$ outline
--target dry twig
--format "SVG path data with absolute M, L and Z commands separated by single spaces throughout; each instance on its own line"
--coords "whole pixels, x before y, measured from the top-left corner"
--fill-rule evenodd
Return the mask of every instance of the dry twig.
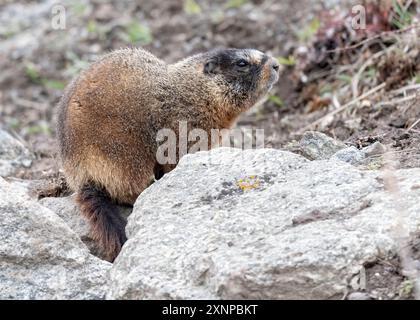
M 320 123 L 325 119 L 338 113 L 341 112 L 349 107 L 354 104 L 364 99 L 382 89 L 386 86 L 386 83 L 382 83 L 365 93 L 347 103 L 339 108 L 332 111 L 315 121 L 301 129 L 298 133 L 301 134 L 305 131 L 315 126 Z
M 368 44 L 378 39 L 382 38 L 386 36 L 394 36 L 398 34 L 404 33 L 411 30 L 420 29 L 420 24 L 414 24 L 406 28 L 400 30 L 386 31 L 372 37 L 370 37 L 353 45 L 344 47 L 342 48 L 338 48 L 326 51 L 326 52 L 330 53 L 346 51 L 356 49 L 363 45 Z

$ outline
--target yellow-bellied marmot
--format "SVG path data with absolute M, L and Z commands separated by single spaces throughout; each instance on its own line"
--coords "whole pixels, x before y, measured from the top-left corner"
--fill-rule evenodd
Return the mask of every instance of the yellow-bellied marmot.
M 156 134 L 161 128 L 169 128 L 177 131 L 179 121 L 188 121 L 189 129 L 198 128 L 206 130 L 230 128 L 240 113 L 250 108 L 267 93 L 278 79 L 279 65 L 275 59 L 259 51 L 251 49 L 221 49 L 193 56 L 169 65 L 142 49 L 123 49 L 108 54 L 93 64 L 68 86 L 59 104 L 58 125 L 57 129 L 62 163 L 68 183 L 76 193 L 82 213 L 90 223 L 93 236 L 105 251 L 108 260 L 113 261 L 126 240 L 124 222 L 118 213 L 117 204 L 133 204 L 138 196 L 150 183 L 153 176 L 160 176 L 172 169 L 174 165 L 160 165 L 156 160 L 157 147 Z

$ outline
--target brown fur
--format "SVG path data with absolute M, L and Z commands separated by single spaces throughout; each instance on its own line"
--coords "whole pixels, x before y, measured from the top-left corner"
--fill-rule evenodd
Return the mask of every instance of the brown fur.
M 119 251 L 125 236 L 118 235 L 119 230 L 104 226 L 111 221 L 109 217 L 99 221 L 97 217 L 104 208 L 92 209 L 93 198 L 100 193 L 102 203 L 114 203 L 133 204 L 137 197 L 153 180 L 155 175 L 159 176 L 171 170 L 175 166 L 161 166 L 156 163 L 155 155 L 157 150 L 156 135 L 160 128 L 170 128 L 177 132 L 179 120 L 188 121 L 189 127 L 205 129 L 209 134 L 211 129 L 230 128 L 241 112 L 250 108 L 267 91 L 266 85 L 271 73 L 268 65 L 261 73 L 260 84 L 247 97 L 239 100 L 226 84 L 218 80 L 210 81 L 208 76 L 203 73 L 204 55 L 193 56 L 170 66 L 142 49 L 124 49 L 108 54 L 92 65 L 69 85 L 59 105 L 58 135 L 63 166 L 67 180 L 71 188 L 78 192 L 78 198 L 83 213 L 91 223 L 95 238 L 104 246 L 109 246 L 108 251 L 109 260 L 113 260 Z M 258 55 L 253 55 L 252 60 L 258 60 Z M 104 201 L 108 196 L 111 201 Z M 93 194 L 90 190 L 96 190 Z

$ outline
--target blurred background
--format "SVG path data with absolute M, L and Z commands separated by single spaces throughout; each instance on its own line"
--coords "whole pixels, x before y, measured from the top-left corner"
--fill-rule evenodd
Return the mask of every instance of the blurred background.
M 63 90 L 70 80 L 99 56 L 112 50 L 129 46 L 142 47 L 169 63 L 196 53 L 219 47 L 254 48 L 270 53 L 277 58 L 282 66 L 281 78 L 264 104 L 241 117 L 238 126 L 265 129 L 266 147 L 293 149 L 296 141 L 304 130 L 319 130 L 360 148 L 379 141 L 391 147 L 403 167 L 420 166 L 420 126 L 417 121 L 420 117 L 420 81 L 419 0 L 375 0 L 369 1 L 319 0 L 310 1 L 298 0 L 238 0 L 216 1 L 201 0 L 135 1 L 121 0 L 29 1 L 0 1 L 0 127 L 21 140 L 35 153 L 36 159 L 31 168 L 18 171 L 16 177 L 37 179 L 53 177 L 59 173 L 55 158 L 55 108 Z M 351 11 L 360 3 L 365 11 L 365 24 L 362 29 L 354 29 L 355 11 Z M 56 28 L 54 21 L 57 7 L 65 10 L 65 29 Z

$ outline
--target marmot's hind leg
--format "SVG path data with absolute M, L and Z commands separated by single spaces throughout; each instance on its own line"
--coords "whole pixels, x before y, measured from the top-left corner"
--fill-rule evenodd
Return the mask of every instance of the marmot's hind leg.
M 120 251 L 122 246 L 127 239 L 125 233 L 125 227 L 126 223 L 120 215 L 117 205 L 113 202 L 108 193 L 105 189 L 97 186 L 93 183 L 87 183 L 79 191 L 77 195 L 77 200 L 81 208 L 82 215 L 88 220 L 91 229 L 92 237 L 99 245 L 105 255 L 106 260 L 112 262 L 116 258 Z

